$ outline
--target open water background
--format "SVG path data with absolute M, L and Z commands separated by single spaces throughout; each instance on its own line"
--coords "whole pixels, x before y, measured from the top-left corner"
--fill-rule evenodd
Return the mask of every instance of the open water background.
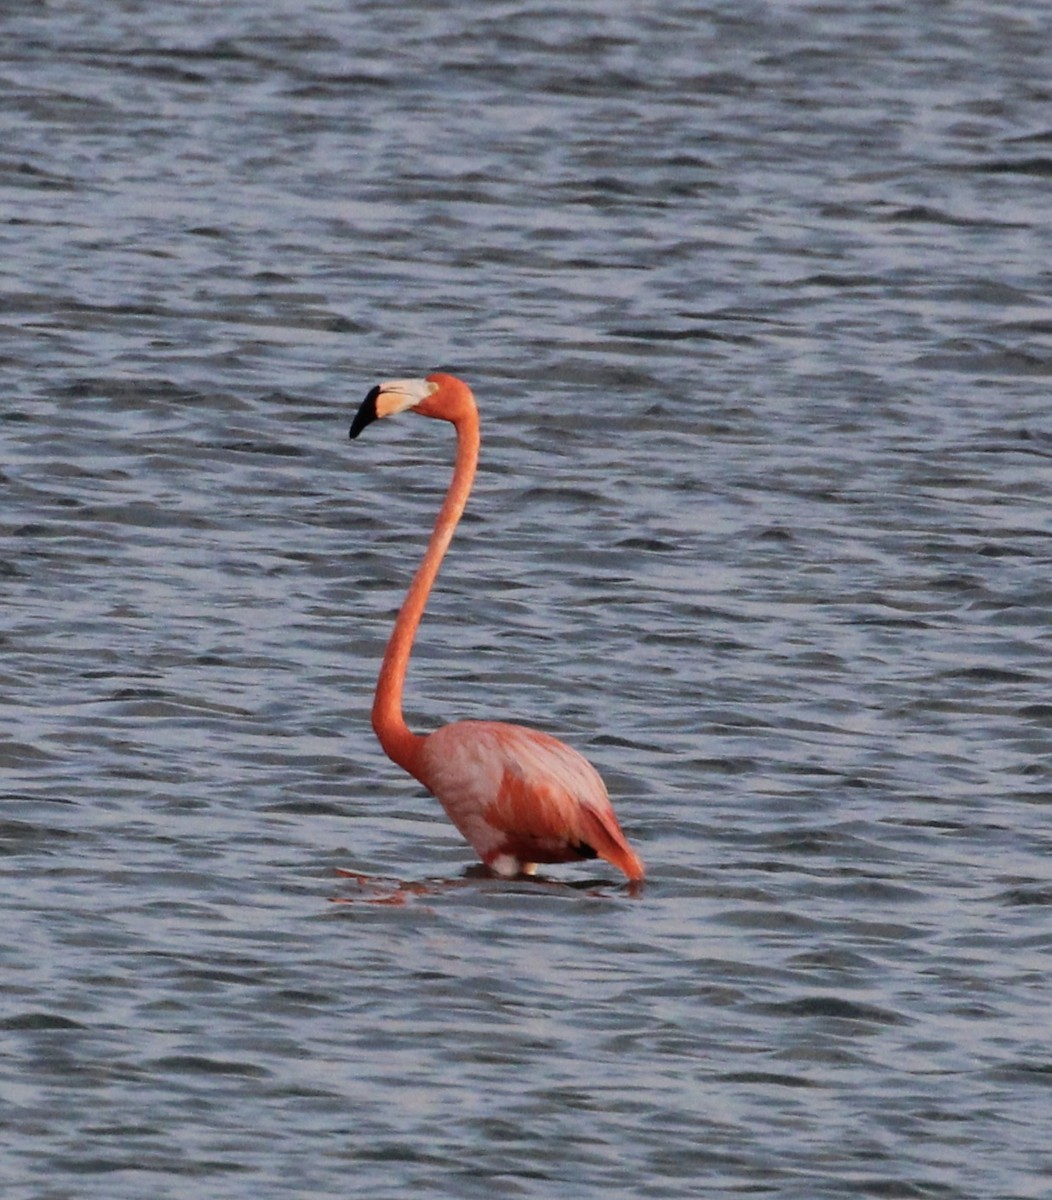
M 1043 2 L 729 3 L 494 0 L 465 4 L 12 1 L 0 8 L 0 706 L 0 899 L 0 1176 L 4 1200 L 314 1197 L 1046 1197 L 1052 1193 L 1052 204 L 1052 12 Z M 421 634 L 408 709 L 420 729 L 457 716 L 517 719 L 556 731 L 597 762 L 651 877 L 637 899 L 603 866 L 555 868 L 533 886 L 466 879 L 471 856 L 433 802 L 383 758 L 367 723 L 373 680 L 388 628 L 448 478 L 450 430 L 406 416 L 346 442 L 351 413 L 374 381 L 443 367 L 465 375 L 484 410 L 483 471 Z

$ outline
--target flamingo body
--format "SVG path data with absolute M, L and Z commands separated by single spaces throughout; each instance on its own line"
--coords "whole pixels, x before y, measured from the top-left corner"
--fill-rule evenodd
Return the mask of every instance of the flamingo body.
M 583 756 L 551 735 L 517 725 L 490 721 L 460 720 L 422 736 L 409 731 L 402 714 L 402 695 L 413 641 L 438 571 L 464 509 L 476 471 L 479 446 L 478 412 L 471 390 L 461 380 L 438 372 L 422 380 L 393 380 L 371 389 L 359 409 L 350 428 L 353 438 L 375 420 L 407 410 L 454 423 L 457 434 L 457 456 L 452 479 L 423 558 L 399 612 L 381 666 L 372 711 L 372 724 L 385 753 L 437 797 L 451 820 L 486 865 L 501 875 L 532 873 L 537 863 L 556 863 L 601 857 L 616 866 L 631 880 L 642 880 L 645 868 L 622 834 L 600 774 Z
M 604 784 L 598 772 L 583 756 L 551 735 L 518 725 L 487 721 L 461 721 L 438 728 L 425 739 L 419 767 L 419 779 L 441 803 L 449 818 L 485 863 L 500 874 L 515 875 L 538 863 L 558 863 L 604 857 L 633 879 L 643 878 L 643 865 L 629 847 L 619 827 Z

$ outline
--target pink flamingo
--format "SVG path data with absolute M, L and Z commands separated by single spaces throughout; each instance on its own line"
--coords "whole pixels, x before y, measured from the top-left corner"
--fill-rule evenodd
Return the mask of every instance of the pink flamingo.
M 463 381 L 440 372 L 421 379 L 387 381 L 370 390 L 349 428 L 353 439 L 372 421 L 407 410 L 453 423 L 458 439 L 453 477 L 421 563 L 400 609 L 382 661 L 372 711 L 372 726 L 386 754 L 438 798 L 450 819 L 488 868 L 504 877 L 533 873 L 538 863 L 558 863 L 603 857 L 633 881 L 643 880 L 645 867 L 623 836 L 600 775 L 585 757 L 550 735 L 514 724 L 480 720 L 456 721 L 423 736 L 409 731 L 402 713 L 402 695 L 413 641 L 438 571 L 466 504 L 475 477 L 480 441 L 478 412 L 472 391 Z

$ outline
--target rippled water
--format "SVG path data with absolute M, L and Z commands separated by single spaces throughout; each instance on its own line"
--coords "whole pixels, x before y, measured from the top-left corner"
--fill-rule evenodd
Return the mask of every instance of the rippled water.
M 514 1196 L 1039 1197 L 1049 1195 L 1052 776 L 1052 225 L 1052 22 L 1045 4 L 484 3 L 479 5 L 91 3 L 7 4 L 0 19 L 0 360 L 3 364 L 0 679 L 4 936 L 0 941 L 0 1174 L 7 1197 Z M 516 719 L 554 730 L 599 764 L 650 877 L 638 899 L 603 864 L 553 868 L 535 885 L 470 879 L 471 856 L 431 799 L 383 758 L 367 722 L 373 681 L 388 629 L 448 477 L 450 431 L 407 416 L 347 443 L 349 416 L 374 381 L 444 367 L 468 377 L 484 410 L 483 468 L 413 660 L 409 715 L 421 730 L 460 716 Z

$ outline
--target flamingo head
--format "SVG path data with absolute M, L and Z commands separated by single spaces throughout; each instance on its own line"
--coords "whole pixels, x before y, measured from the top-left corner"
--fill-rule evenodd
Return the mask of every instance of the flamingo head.
M 350 430 L 350 438 L 356 438 L 364 428 L 376 420 L 408 410 L 414 410 L 424 415 L 455 421 L 464 406 L 474 407 L 470 389 L 463 382 L 448 374 L 434 373 L 423 379 L 402 379 L 383 382 L 371 389 L 355 415 Z

